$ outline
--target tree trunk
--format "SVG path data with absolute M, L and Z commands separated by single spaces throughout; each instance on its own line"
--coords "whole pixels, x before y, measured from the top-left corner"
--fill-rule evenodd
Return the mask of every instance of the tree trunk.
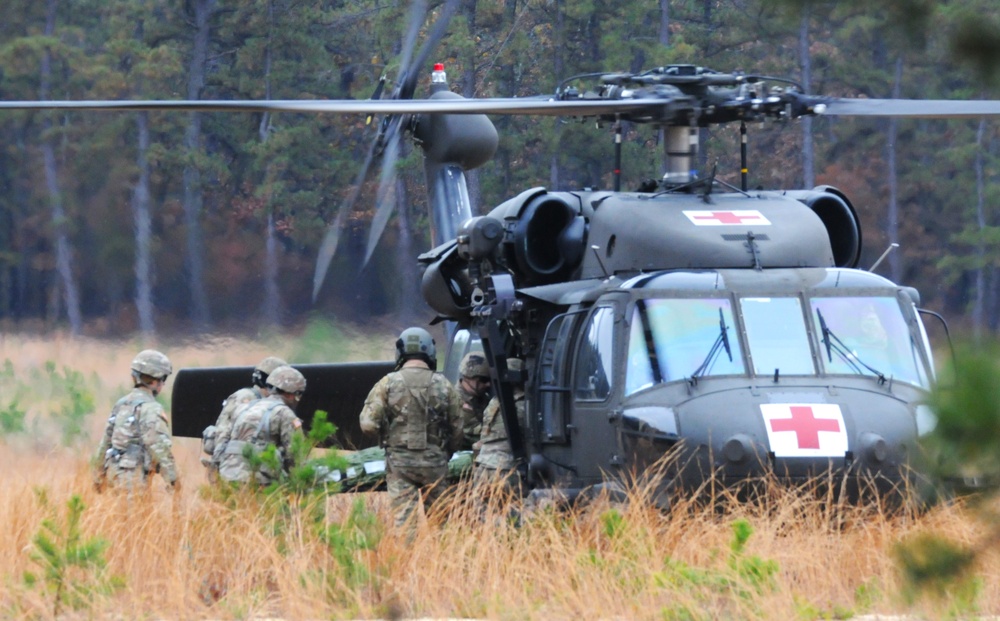
M 43 135 L 46 135 L 41 145 L 46 183 L 52 214 L 52 224 L 56 239 L 56 266 L 62 286 L 62 297 L 65 302 L 71 334 L 78 335 L 82 332 L 82 316 L 77 288 L 72 271 L 72 254 L 66 227 L 67 218 L 63 206 L 58 181 L 58 173 L 54 147 L 48 135 L 52 123 L 47 119 L 43 123 Z M 49 97 L 51 70 L 51 52 L 46 48 L 43 53 L 41 61 L 39 99 L 46 101 Z M 58 0 L 47 0 L 45 34 L 50 38 L 54 33 Z M 58 311 L 54 309 L 53 315 L 58 317 Z
M 811 64 L 810 41 L 810 15 L 809 4 L 803 4 L 799 33 L 799 57 L 801 72 L 801 80 L 803 89 L 808 93 L 811 89 Z M 815 186 L 815 174 L 814 170 L 815 162 L 812 128 L 812 117 L 805 115 L 802 119 L 802 151 L 801 158 L 803 170 L 803 186 L 808 189 Z
M 556 20 L 554 38 L 556 42 L 553 57 L 553 67 L 554 75 L 559 76 L 563 75 L 563 60 L 562 51 L 565 47 L 565 20 L 562 1 L 556 0 Z M 550 189 L 556 190 L 560 189 L 560 169 L 558 155 L 562 124 L 556 120 L 553 135 L 552 155 L 550 159 Z
M 659 43 L 665 47 L 670 45 L 670 33 L 669 29 L 670 23 L 670 0 L 659 0 L 660 18 L 660 23 L 658 37 Z
M 976 136 L 976 146 L 974 166 L 976 178 L 976 217 L 979 236 L 976 249 L 975 297 L 972 312 L 973 334 L 978 339 L 983 335 L 986 288 L 986 252 L 983 237 L 986 227 L 984 173 L 983 143 L 986 121 L 984 117 L 979 123 Z
M 150 143 L 147 111 L 136 112 L 136 122 L 138 143 L 137 166 L 139 173 L 139 178 L 134 188 L 131 206 L 133 214 L 135 234 L 135 258 L 136 294 L 135 301 L 138 314 L 140 331 L 146 335 L 152 335 L 155 331 L 152 297 L 152 271 L 151 248 L 152 232 L 150 208 L 150 168 L 147 156 Z
M 894 117 L 889 120 L 887 147 L 888 182 L 889 198 L 886 229 L 889 244 L 898 243 L 899 233 L 897 153 L 896 143 L 898 132 L 898 119 Z M 902 279 L 902 262 L 900 252 L 891 252 L 888 258 L 890 269 L 890 279 L 898 284 Z M 894 76 L 894 81 L 892 98 L 900 98 L 903 63 L 903 59 L 900 55 L 896 60 Z
M 262 322 L 267 326 L 279 326 L 281 322 L 281 307 L 280 290 L 278 285 L 279 257 L 275 226 L 273 201 L 269 200 L 266 228 L 264 278 L 264 297 L 261 308 Z M 274 2 L 268 1 L 268 43 L 265 49 L 264 72 L 265 100 L 272 99 L 271 80 L 272 54 L 272 38 L 274 19 Z M 258 130 L 260 140 L 262 144 L 267 143 L 270 133 L 270 112 L 264 112 Z M 265 172 L 265 183 L 271 182 L 273 166 L 269 163 Z
M 395 192 L 397 223 L 399 234 L 396 255 L 396 271 L 400 278 L 400 285 L 401 295 L 397 303 L 399 305 L 401 322 L 405 325 L 410 325 L 417 320 L 424 306 L 419 288 L 420 278 L 417 269 L 416 253 L 414 249 L 413 236 L 410 219 L 410 208 L 405 180 L 398 174 L 395 180 L 396 188 Z
M 268 214 L 266 226 L 264 284 L 265 294 L 261 309 L 263 324 L 267 326 L 281 326 L 281 301 L 278 283 L 279 255 L 273 212 Z
M 204 253 L 200 223 L 203 201 L 200 170 L 195 162 L 190 161 L 186 164 L 183 174 L 184 199 L 183 208 L 187 237 L 187 249 L 185 264 L 188 275 L 191 300 L 191 317 L 200 332 L 210 329 L 211 318 L 204 283 Z M 188 76 L 187 97 L 190 101 L 199 99 L 204 84 L 210 32 L 210 19 L 215 8 L 216 0 L 195 0 L 192 4 L 195 30 Z M 201 150 L 201 118 L 199 112 L 191 112 L 185 134 L 185 146 L 190 159 L 194 159 Z

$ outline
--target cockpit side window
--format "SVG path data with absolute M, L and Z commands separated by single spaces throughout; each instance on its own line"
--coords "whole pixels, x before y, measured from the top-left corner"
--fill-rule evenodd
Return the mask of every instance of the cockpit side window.
M 608 398 L 613 387 L 614 339 L 614 309 L 610 307 L 601 307 L 594 312 L 583 331 L 577 352 L 575 370 L 575 395 L 578 400 L 602 401 Z

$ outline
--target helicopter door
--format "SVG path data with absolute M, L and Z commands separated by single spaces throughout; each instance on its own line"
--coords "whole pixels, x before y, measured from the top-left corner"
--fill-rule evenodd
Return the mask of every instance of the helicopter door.
M 573 368 L 573 405 L 571 422 L 573 451 L 573 461 L 578 477 L 597 483 L 613 463 L 617 445 L 608 401 L 615 392 L 618 376 L 615 369 L 616 347 L 619 340 L 617 333 L 621 322 L 620 311 L 614 306 L 597 306 L 577 334 L 577 343 Z
M 539 396 L 538 407 L 540 426 L 539 441 L 543 443 L 567 443 L 567 420 L 568 396 L 571 390 L 568 384 L 569 356 L 571 348 L 566 345 L 571 342 L 569 337 L 583 310 L 556 316 L 549 324 L 546 330 L 539 353 L 537 383 Z

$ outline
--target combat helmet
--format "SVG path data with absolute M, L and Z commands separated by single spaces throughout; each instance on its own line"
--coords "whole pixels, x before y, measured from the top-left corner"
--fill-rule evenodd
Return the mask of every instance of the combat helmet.
M 407 360 L 413 358 L 419 358 L 424 360 L 432 370 L 437 368 L 436 351 L 436 345 L 432 336 L 424 328 L 414 327 L 409 327 L 402 332 L 396 342 L 396 363 L 398 368 Z
M 148 349 L 140 352 L 136 355 L 131 364 L 131 369 L 134 375 L 145 375 L 160 380 L 165 380 L 172 372 L 172 366 L 170 361 L 165 354 L 156 350 Z
M 267 381 L 267 386 L 278 390 L 285 393 L 294 394 L 299 396 L 306 390 L 306 380 L 302 373 L 290 366 L 286 365 L 275 368 L 269 375 Z
M 466 378 L 474 378 L 479 377 L 490 378 L 490 372 L 485 355 L 481 352 L 470 352 L 464 356 L 460 364 L 460 374 Z
M 288 365 L 287 362 L 280 358 L 272 356 L 268 356 L 257 364 L 252 374 L 253 385 L 262 388 L 266 386 L 267 380 L 270 374 L 279 367 Z

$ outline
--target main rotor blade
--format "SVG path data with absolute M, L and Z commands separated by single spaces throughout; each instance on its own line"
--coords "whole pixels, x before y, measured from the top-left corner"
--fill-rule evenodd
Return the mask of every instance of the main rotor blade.
M 1000 101 L 994 100 L 918 100 L 896 99 L 857 99 L 835 98 L 824 101 L 826 108 L 821 114 L 825 115 L 897 117 L 914 118 L 962 118 L 1000 115 Z
M 653 111 L 674 105 L 671 99 L 600 100 L 554 100 L 547 96 L 542 97 L 474 99 L 352 100 L 275 100 L 263 101 L 241 100 L 128 100 L 50 101 L 0 101 L 0 110 L 77 110 L 132 111 L 136 110 L 280 112 L 351 114 L 493 114 L 503 115 L 586 116 L 612 114 L 648 110 Z

